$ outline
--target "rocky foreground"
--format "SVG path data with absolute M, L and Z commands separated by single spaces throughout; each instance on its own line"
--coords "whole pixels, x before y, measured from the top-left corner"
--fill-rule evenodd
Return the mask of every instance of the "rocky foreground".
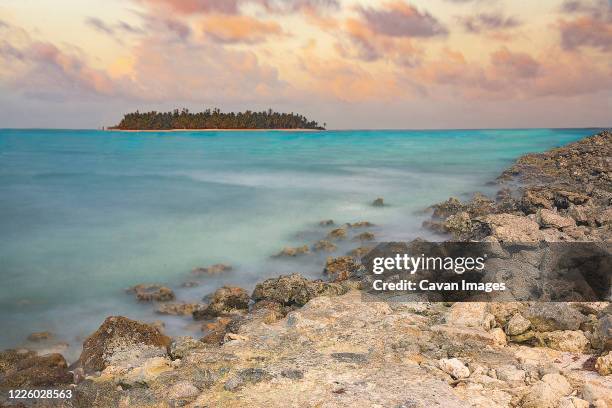
M 323 280 L 312 281 L 296 274 L 265 280 L 250 294 L 239 288 L 220 288 L 206 306 L 189 308 L 195 319 L 209 321 L 207 334 L 201 339 L 186 337 L 171 339 L 152 326 L 121 317 L 110 317 L 85 341 L 80 360 L 69 368 L 60 354 L 40 356 L 25 350 L 6 350 L 0 354 L 0 404 L 78 407 L 155 407 L 176 406 L 199 407 L 235 406 L 364 407 L 500 407 L 553 408 L 612 407 L 612 306 L 607 302 L 543 303 L 478 303 L 384 302 L 360 291 L 359 261 L 354 257 L 342 257 L 329 260 Z M 459 239 L 511 242 L 564 241 L 610 241 L 612 236 L 612 133 L 607 131 L 548 153 L 525 155 L 499 177 L 500 191 L 494 200 L 480 195 L 465 204 L 454 198 L 434 206 L 430 227 Z M 53 388 L 74 390 L 72 400 L 8 401 L 7 389 Z M 145 300 L 159 295 L 170 301 L 173 297 L 159 288 L 133 288 Z

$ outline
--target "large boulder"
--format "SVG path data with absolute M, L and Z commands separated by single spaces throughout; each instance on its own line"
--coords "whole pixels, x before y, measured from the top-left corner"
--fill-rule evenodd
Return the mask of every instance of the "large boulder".
M 205 319 L 214 317 L 240 310 L 247 310 L 249 305 L 250 298 L 248 293 L 243 288 L 237 287 L 224 286 L 216 290 L 212 296 L 208 305 L 202 308 L 193 311 L 193 317 L 197 320 Z
M 50 387 L 60 385 L 64 385 L 72 383 L 73 377 L 69 371 L 66 361 L 62 355 L 57 353 L 38 356 L 31 352 L 21 352 L 13 350 L 6 350 L 0 354 L 0 361 L 2 361 L 2 372 L 0 376 L 0 389 L 32 388 L 35 387 Z
M 164 353 L 166 353 L 171 342 L 170 338 L 160 333 L 158 329 L 152 326 L 120 316 L 112 316 L 107 318 L 97 331 L 88 337 L 83 344 L 83 350 L 77 364 L 87 372 L 101 371 L 109 365 L 114 354 L 125 351 L 131 348 L 147 346 L 159 349 Z
M 251 298 L 256 302 L 266 300 L 277 302 L 284 306 L 303 306 L 311 299 L 320 296 L 337 296 L 348 292 L 352 287 L 347 282 L 337 283 L 332 283 L 320 281 L 312 281 L 305 278 L 299 274 L 292 274 L 266 280 L 256 285 Z

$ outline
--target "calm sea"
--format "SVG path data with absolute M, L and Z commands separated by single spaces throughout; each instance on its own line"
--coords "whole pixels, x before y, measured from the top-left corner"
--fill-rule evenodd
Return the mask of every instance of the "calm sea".
M 367 220 L 377 225 L 374 231 L 380 239 L 408 239 L 429 234 L 419 226 L 425 218 L 422 209 L 451 195 L 466 197 L 474 191 L 495 192 L 488 183 L 521 154 L 547 150 L 595 133 L 596 129 L 526 129 L 514 130 L 263 132 L 124 133 L 87 130 L 0 130 L 0 339 L 0 348 L 33 345 L 24 340 L 30 332 L 48 330 L 56 335 L 45 347 L 63 341 L 70 345 L 67 355 L 73 360 L 84 337 L 96 329 L 107 315 L 122 315 L 147 321 L 164 320 L 168 334 L 197 333 L 199 329 L 189 318 L 159 317 L 150 305 L 138 304 L 124 289 L 139 282 L 162 283 L 176 289 L 179 300 L 198 300 L 222 284 L 237 284 L 250 290 L 259 279 L 296 271 L 312 277 L 320 277 L 324 256 L 312 255 L 295 260 L 271 259 L 282 247 L 309 244 L 323 237 L 328 230 L 317 225 L 320 220 L 331 219 L 339 223 Z M 198 287 L 182 290 L 181 283 L 191 279 L 191 268 L 220 262 L 231 263 L 235 270 L 225 275 L 201 280 Z M 379 196 L 389 205 L 377 209 L 369 204 Z M 349 241 L 341 246 L 338 255 L 359 244 Z

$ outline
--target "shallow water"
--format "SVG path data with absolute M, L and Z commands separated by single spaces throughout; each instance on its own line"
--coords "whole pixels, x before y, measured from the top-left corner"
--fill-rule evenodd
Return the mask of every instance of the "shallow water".
M 223 284 L 235 284 L 251 289 L 256 281 L 284 273 L 301 272 L 312 277 L 320 276 L 324 255 L 286 261 L 269 258 L 284 246 L 309 244 L 323 237 L 328 230 L 317 225 L 319 220 L 332 218 L 338 223 L 367 220 L 377 224 L 375 231 L 381 240 L 402 240 L 430 234 L 419 227 L 424 219 L 423 208 L 454 195 L 463 197 L 473 191 L 494 192 L 487 184 L 522 153 L 548 150 L 597 132 L 593 129 L 524 129 L 518 130 L 257 132 L 126 133 L 85 130 L 0 130 L 0 348 L 29 344 L 24 340 L 30 332 L 48 330 L 56 334 L 55 342 L 69 342 L 68 358 L 78 355 L 81 342 L 106 316 L 117 314 L 148 321 L 165 320 L 168 334 L 178 334 L 195 330 L 191 319 L 155 316 L 152 305 L 139 304 L 122 289 L 141 282 L 159 282 L 176 288 L 179 300 L 197 300 Z M 191 268 L 220 262 L 231 263 L 235 269 L 224 276 L 203 279 L 197 288 L 181 289 L 179 284 L 190 279 Z M 377 197 L 384 197 L 388 206 L 379 209 L 369 205 Z

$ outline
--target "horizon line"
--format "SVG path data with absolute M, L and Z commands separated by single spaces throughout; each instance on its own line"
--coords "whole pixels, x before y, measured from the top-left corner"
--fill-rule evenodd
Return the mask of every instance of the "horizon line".
M 531 127 L 486 127 L 464 128 L 454 128 L 450 127 L 444 128 L 331 128 L 319 130 L 313 129 L 312 132 L 339 131 L 433 131 L 456 130 L 520 130 L 545 129 L 558 130 L 573 129 L 577 130 L 584 129 L 612 129 L 612 124 L 605 126 L 580 126 L 558 127 L 543 126 Z M 132 132 L 149 132 L 179 130 L 187 132 L 191 131 L 195 132 L 202 131 L 235 131 L 237 132 L 250 130 L 273 131 L 284 131 L 289 132 L 293 130 L 302 130 L 301 128 L 291 129 L 211 129 L 180 129 L 169 129 L 149 130 L 145 129 L 139 130 L 129 130 Z M 100 128 L 86 128 L 42 127 L 0 127 L 0 131 L 3 130 L 56 130 L 79 131 L 102 131 L 111 130 L 106 127 Z M 128 131 L 126 130 L 117 130 L 113 130 L 117 132 Z

